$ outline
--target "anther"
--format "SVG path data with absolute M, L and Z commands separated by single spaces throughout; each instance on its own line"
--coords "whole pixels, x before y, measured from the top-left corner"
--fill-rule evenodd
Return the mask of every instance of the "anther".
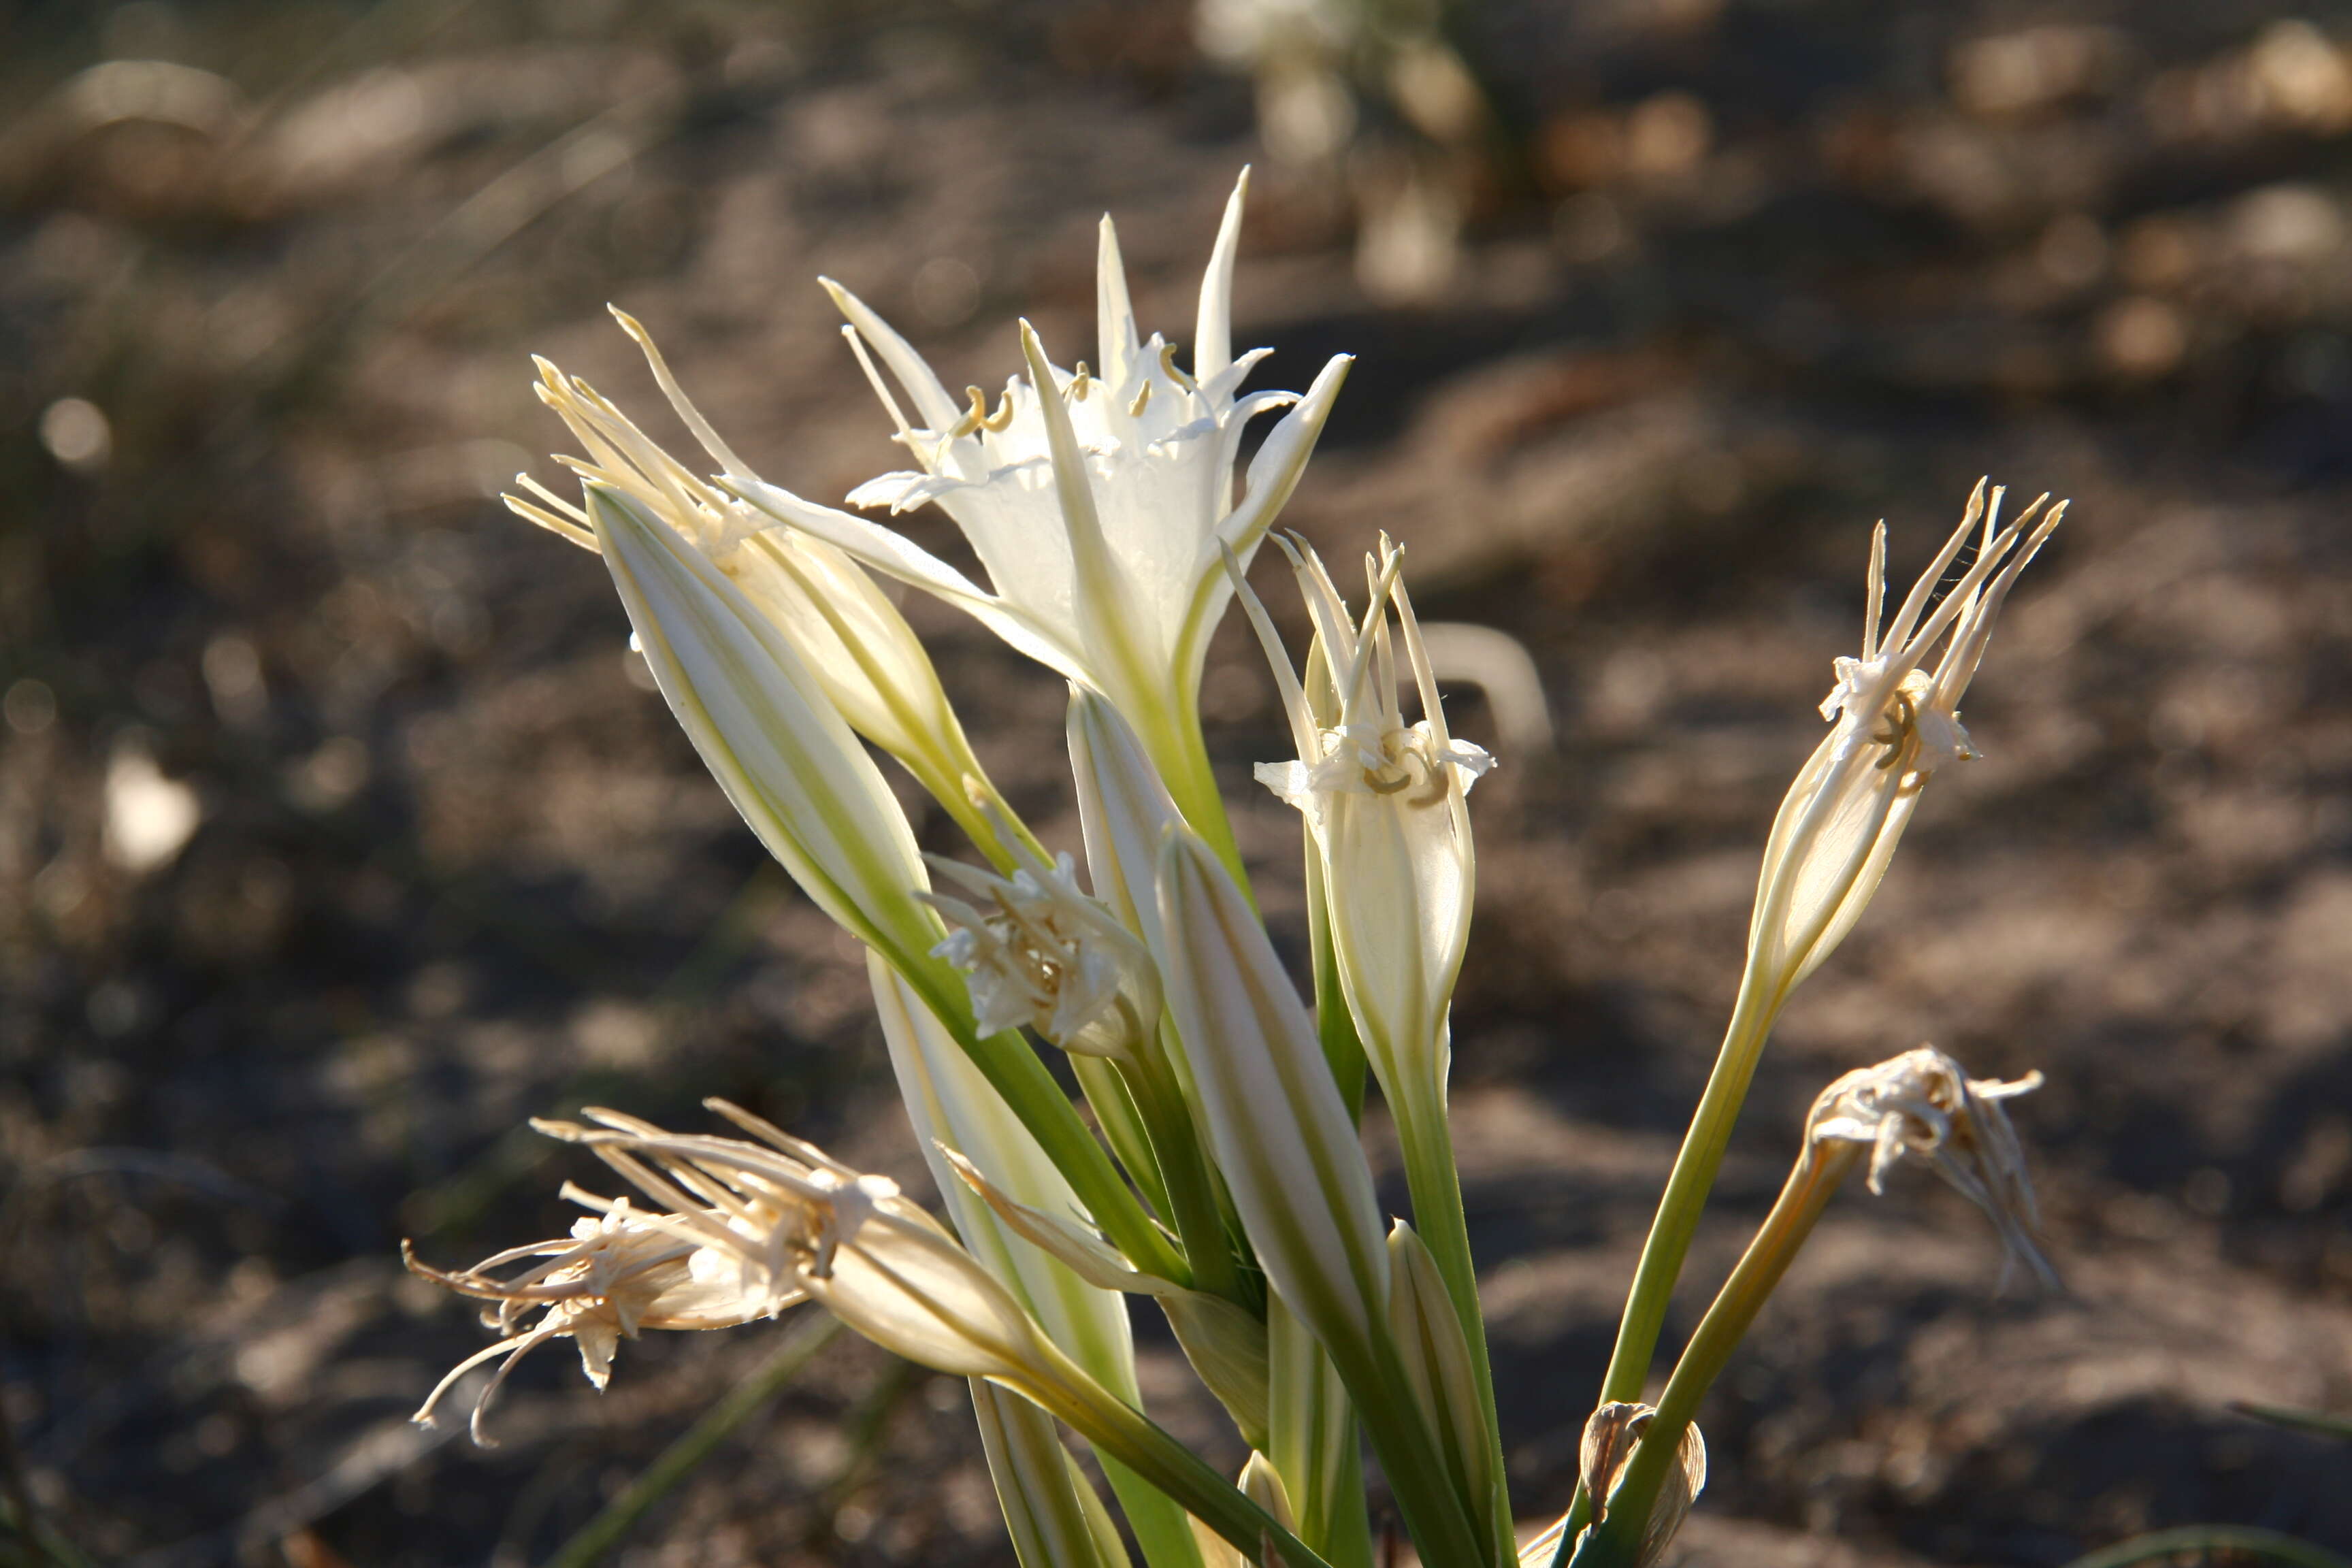
M 1151 391 L 1151 384 L 1147 381 L 1141 386 L 1128 410 L 1130 417 L 1140 417 L 1149 401 Z

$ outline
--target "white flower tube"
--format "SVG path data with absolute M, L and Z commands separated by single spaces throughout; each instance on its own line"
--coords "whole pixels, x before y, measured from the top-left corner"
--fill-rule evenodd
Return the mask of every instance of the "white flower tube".
M 937 919 L 914 896 L 929 883 L 908 822 L 878 770 L 799 657 L 771 623 L 703 553 L 628 497 L 604 484 L 590 485 L 586 515 L 656 683 L 705 763 L 751 828 L 821 908 L 910 975 L 943 975 L 948 995 L 961 989 L 929 952 L 944 935 Z
M 1447 1009 L 1466 946 L 1475 864 L 1465 801 L 1468 790 L 1494 762 L 1480 747 L 1453 740 L 1402 578 L 1402 552 L 1383 537 L 1381 556 L 1367 564 L 1370 599 L 1360 623 L 1353 621 L 1318 557 L 1278 537 L 1293 565 L 1317 629 L 1317 646 L 1332 679 L 1321 713 L 1292 668 L 1266 612 L 1241 579 L 1238 559 L 1228 566 L 1274 669 L 1292 726 L 1297 760 L 1257 766 L 1258 780 L 1303 814 L 1327 888 L 1328 917 L 1345 997 L 1385 1094 L 1422 1116 L 1440 1115 L 1444 1089 Z M 1408 727 L 1399 708 L 1399 668 L 1389 626 L 1392 608 L 1423 717 Z
M 1884 875 L 1928 778 L 1941 766 L 1978 755 L 1958 717 L 1958 705 L 1983 657 L 1995 620 L 2015 581 L 2063 518 L 2067 504 L 2039 498 L 2011 525 L 1999 526 L 2003 490 L 1979 481 L 1958 527 L 1883 629 L 1886 533 L 1883 522 L 1873 534 L 1862 657 L 1835 659 L 1836 685 L 1821 708 L 1834 726 L 1801 771 L 1776 816 L 1765 853 L 1751 923 L 1750 979 L 1786 993 L 1811 973 L 1855 926 Z M 1960 579 L 1929 609 L 1935 588 L 1981 522 L 1980 548 Z M 1940 645 L 1942 652 L 1932 671 L 1925 665 Z

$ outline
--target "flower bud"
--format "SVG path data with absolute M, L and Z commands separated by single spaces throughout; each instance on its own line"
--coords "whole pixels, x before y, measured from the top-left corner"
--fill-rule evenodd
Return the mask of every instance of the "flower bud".
M 853 729 L 899 760 L 993 857 L 997 847 L 988 826 L 968 805 L 965 779 L 984 776 L 925 650 L 894 605 L 847 555 L 815 537 L 783 528 L 730 492 L 694 475 L 654 442 L 608 400 L 542 360 L 538 394 L 569 426 L 594 460 L 567 459 L 585 479 L 622 491 L 704 552 L 801 657 L 818 685 Z M 748 471 L 684 393 L 646 330 L 617 309 L 613 314 L 642 350 L 663 392 L 713 458 L 730 473 Z M 522 478 L 546 506 L 507 497 L 516 512 L 593 550 L 598 547 L 586 514 Z
M 658 687 L 715 778 L 763 844 L 826 912 L 912 974 L 936 967 L 928 952 L 940 940 L 938 923 L 914 895 L 929 885 L 912 833 L 880 772 L 795 652 L 774 627 L 707 557 L 628 496 L 599 483 L 589 488 L 587 516 Z
M 1384 1330 L 1389 1267 L 1370 1173 L 1306 1011 L 1246 899 L 1198 835 L 1171 827 L 1160 857 L 1159 900 L 1164 937 L 1163 978 L 1210 1145 L 1268 1280 L 1326 1344 L 1363 1347 Z
M 2039 499 L 2011 525 L 1998 527 L 2002 491 L 1979 481 L 1958 528 L 1880 633 L 1885 594 L 1885 527 L 1874 534 L 1862 658 L 1836 659 L 1837 684 L 1821 709 L 1835 725 L 1801 771 L 1777 814 L 1766 848 L 1751 924 L 1749 966 L 1783 994 L 1808 975 L 1851 931 L 1875 890 L 1929 776 L 1941 766 L 1978 755 L 1958 719 L 1958 704 L 1982 658 L 1999 612 L 2020 574 L 2063 519 L 2067 503 Z M 1964 574 L 1930 610 L 1933 590 L 1982 521 L 1981 545 Z M 1932 672 L 1924 663 L 1941 645 L 1942 652 Z
M 1401 1219 L 1392 1226 L 1387 1241 L 1391 1262 L 1389 1309 L 1390 1332 L 1415 1396 L 1453 1473 L 1454 1486 L 1475 1518 L 1487 1517 L 1496 1490 L 1483 1408 L 1467 1338 L 1434 1258 L 1418 1235 Z

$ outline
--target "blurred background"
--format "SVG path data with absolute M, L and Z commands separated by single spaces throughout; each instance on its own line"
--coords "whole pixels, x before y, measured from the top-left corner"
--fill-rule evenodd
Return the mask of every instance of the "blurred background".
M 1669 1340 L 1685 1331 L 1786 1170 L 1803 1105 L 1836 1072 L 1931 1039 L 1986 1075 L 2050 1074 L 2018 1111 L 2072 1299 L 1996 1298 L 1997 1246 L 1956 1197 L 1923 1179 L 1843 1196 L 1704 1414 L 1713 1484 L 1678 1549 L 1695 1564 L 2051 1564 L 2139 1528 L 2213 1518 L 2352 1545 L 2352 1449 L 2246 1419 L 2231 1401 L 2352 1408 L 2352 12 L 2227 0 L 179 0 L 0 9 L 0 1494 L 47 1521 L 56 1559 L 154 1567 L 536 1564 L 779 1342 L 776 1328 L 631 1343 L 601 1398 L 559 1344 L 517 1374 L 484 1452 L 405 1421 L 440 1371 L 485 1342 L 463 1307 L 401 1273 L 400 1238 L 446 1267 L 568 1226 L 557 1183 L 593 1173 L 518 1128 L 592 1101 L 689 1124 L 719 1092 L 919 1187 L 855 952 L 759 854 L 655 696 L 599 563 L 507 516 L 491 496 L 562 437 L 530 395 L 528 352 L 546 353 L 677 437 L 605 300 L 640 315 L 731 440 L 773 479 L 825 502 L 898 460 L 813 277 L 837 276 L 901 324 L 954 384 L 1003 382 L 1025 310 L 1064 363 L 1090 353 L 1095 219 L 1117 212 L 1144 325 L 1187 338 L 1198 271 L 1237 167 L 1256 165 L 1236 302 L 1242 341 L 1279 350 L 1257 384 L 1301 386 L 1329 352 L 1362 356 L 1287 520 L 1343 561 L 1385 527 L 1408 542 L 1423 616 L 1507 632 L 1542 679 L 1460 689 L 1455 723 L 1503 758 L 1477 795 L 1481 907 L 1456 1017 L 1456 1104 L 1520 1511 L 1557 1513 L 1642 1230 L 1730 1003 L 1761 837 L 1857 629 L 1869 524 L 1887 517 L 1900 581 L 1932 554 L 1978 474 L 2075 498 L 2068 524 L 2021 588 L 1967 712 L 1986 760 L 1939 776 L 1867 921 L 1792 1006 L 1759 1082 Z M 1009 1563 L 961 1389 L 843 1340 L 639 1524 L 616 1560 L 646 1565 Z M 990 767 L 1052 844 L 1077 844 L 1059 751 L 1060 686 L 948 612 L 911 602 Z M 1298 928 L 1297 818 L 1246 780 L 1288 743 L 1258 658 L 1230 625 L 1212 660 L 1211 734 L 1277 926 Z M 1142 1324 L 1154 1412 L 1230 1466 L 1242 1458 Z

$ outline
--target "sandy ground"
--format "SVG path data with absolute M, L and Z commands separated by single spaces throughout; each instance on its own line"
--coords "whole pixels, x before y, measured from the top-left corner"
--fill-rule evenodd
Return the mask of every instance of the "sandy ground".
M 1534 656 L 1556 734 L 1547 748 L 1465 686 L 1456 723 L 1504 758 L 1476 795 L 1480 905 L 1456 1017 L 1456 1111 L 1520 1510 L 1558 1512 L 1640 1235 L 1730 1003 L 1760 839 L 1858 624 L 1868 525 L 1885 516 L 1898 577 L 1927 560 L 1978 475 L 2074 498 L 2069 522 L 2022 585 L 1967 710 L 1984 760 L 1937 777 L 1869 919 L 1792 1005 L 1760 1076 L 1669 1336 L 1684 1333 L 1780 1182 L 1805 1102 L 1838 1071 L 1931 1039 L 1986 1075 L 2048 1074 L 2018 1112 L 2070 1295 L 1997 1294 L 1998 1246 L 1959 1199 L 1916 1173 L 1841 1198 L 1704 1413 L 1714 1480 L 1679 1549 L 1690 1564 L 2048 1564 L 2141 1528 L 2204 1519 L 2265 1524 L 2352 1548 L 2352 1454 L 2232 1414 L 2231 1401 L 2352 1408 L 2352 535 L 2343 522 L 2352 412 L 2352 71 L 2326 33 L 2255 6 L 1607 4 L 1467 7 L 1459 30 L 1499 124 L 1460 270 L 1439 299 L 1399 308 L 1365 296 L 1329 180 L 1264 163 L 1246 86 L 1195 58 L 1169 5 L 825 7 L 275 6 L 0 18 L 0 1383 L 32 1498 L 104 1563 L 535 1563 L 778 1342 L 772 1329 L 631 1345 L 602 1397 L 555 1352 L 517 1375 L 487 1453 L 408 1426 L 408 1409 L 480 1332 L 396 1261 L 401 1237 L 446 1265 L 553 1231 L 566 1161 L 516 1129 L 592 1100 L 682 1121 L 719 1092 L 918 1183 L 854 952 L 758 854 L 649 690 L 598 563 L 509 519 L 488 496 L 561 437 L 528 392 L 533 350 L 646 410 L 654 393 L 602 303 L 624 302 L 768 476 L 826 501 L 895 461 L 814 275 L 839 277 L 907 326 L 953 385 L 1011 374 L 1016 310 L 1066 360 L 1087 352 L 1095 218 L 1117 212 L 1144 320 L 1181 335 L 1217 209 L 1241 163 L 1262 165 L 1238 292 L 1243 336 L 1278 349 L 1260 384 L 1301 385 L 1329 352 L 1362 356 L 1288 521 L 1344 560 L 1385 529 L 1407 542 L 1422 614 L 1507 630 Z M 960 1388 L 851 1345 L 830 1353 L 641 1527 L 620 1560 L 641 1564 L 1008 1563 Z M 1075 846 L 1054 683 L 946 611 L 910 604 L 997 778 L 1052 842 Z M 1246 779 L 1285 744 L 1269 680 L 1232 626 L 1210 668 L 1212 736 L 1271 914 L 1296 929 L 1296 818 Z M 1178 1432 L 1239 1460 L 1147 1324 L 1147 1390 Z M 180 60 L 124 113 L 82 69 L 109 57 Z M 125 840 L 124 817 L 194 806 L 166 852 Z M 1643 115 L 1691 135 L 1642 158 Z

